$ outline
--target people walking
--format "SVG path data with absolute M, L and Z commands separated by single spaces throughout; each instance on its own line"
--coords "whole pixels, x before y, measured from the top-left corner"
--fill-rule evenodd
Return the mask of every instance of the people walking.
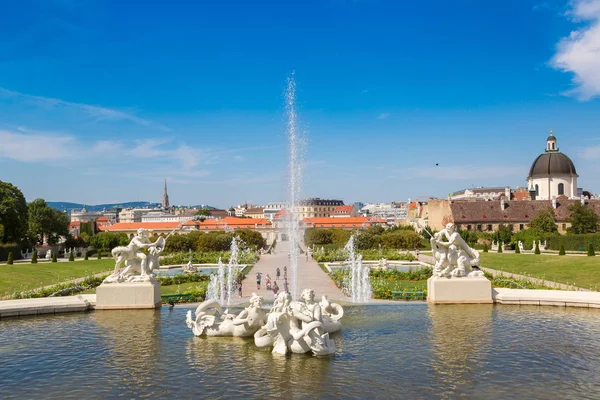
M 277 282 L 274 282 L 273 287 L 272 285 L 272 290 L 275 298 L 276 297 L 277 297 L 278 292 L 279 290 L 279 286 L 278 288 Z
M 283 270 L 284 272 L 284 278 L 287 279 L 287 266 L 284 266 Z
M 257 290 L 260 290 L 262 274 L 261 272 L 257 272 L 256 277 Z
M 281 272 L 279 267 L 277 267 L 276 272 L 276 280 L 278 280 L 280 278 Z

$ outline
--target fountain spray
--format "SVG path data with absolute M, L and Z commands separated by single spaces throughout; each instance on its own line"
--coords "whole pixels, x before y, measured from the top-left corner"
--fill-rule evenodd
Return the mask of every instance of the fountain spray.
M 303 159 L 305 148 L 305 142 L 298 128 L 298 123 L 296 109 L 296 84 L 293 71 L 291 75 L 287 80 L 287 86 L 285 96 L 287 116 L 288 118 L 287 126 L 289 151 L 288 182 L 289 210 L 286 217 L 286 223 L 288 238 L 290 242 L 290 266 L 291 280 L 290 291 L 294 299 L 298 294 L 297 279 L 297 271 L 299 252 L 299 245 L 301 240 L 300 223 L 298 216 L 299 204 L 299 200 L 302 184 L 302 176 L 304 164 Z

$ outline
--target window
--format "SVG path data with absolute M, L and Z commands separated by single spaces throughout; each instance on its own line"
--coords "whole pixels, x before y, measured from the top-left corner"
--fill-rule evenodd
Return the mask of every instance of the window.
M 487 230 L 490 231 L 494 230 L 493 229 L 492 225 L 490 224 L 487 225 Z
M 480 231 L 482 231 L 482 225 L 480 224 L 477 225 L 477 230 Z
M 520 224 L 519 226 L 519 230 L 523 230 L 524 228 L 524 224 Z
M 467 230 L 471 230 L 471 228 L 472 228 L 470 224 L 468 225 L 467 226 Z
M 567 230 L 566 224 L 564 222 L 562 225 L 562 230 L 565 231 Z
M 563 183 L 559 183 L 558 186 L 558 195 L 564 195 L 564 185 Z
M 535 187 L 535 192 L 536 196 L 539 196 L 539 185 L 536 184 Z

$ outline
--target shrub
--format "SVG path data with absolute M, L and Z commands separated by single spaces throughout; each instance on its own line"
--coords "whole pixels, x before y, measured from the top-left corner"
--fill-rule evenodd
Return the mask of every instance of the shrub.
M 31 263 L 34 264 L 38 263 L 38 258 L 37 251 L 34 247 L 32 256 L 31 261 Z
M 97 258 L 98 260 L 101 259 L 101 250 L 98 250 L 97 253 Z
M 539 241 L 536 241 L 535 243 L 535 247 L 534 254 L 541 254 L 539 246 Z
M 52 253 L 52 260 L 50 260 L 54 263 L 57 262 L 57 252 L 55 251 L 53 252 Z
M 87 251 L 85 252 L 84 253 L 84 260 L 88 260 L 88 255 Z
M 13 263 L 13 253 L 11 252 L 8 253 L 7 261 L 7 265 L 12 265 Z
M 69 254 L 69 261 L 75 261 L 74 256 L 74 254 L 72 250 Z
M 515 248 L 515 254 L 519 254 L 521 253 L 520 249 L 518 245 L 516 245 Z
M 20 248 L 17 244 L 13 243 L 8 243 L 6 244 L 0 244 L 0 261 L 4 261 L 8 259 L 8 254 L 12 252 L 13 254 L 13 260 L 14 258 L 14 254 L 20 254 Z M 0 220 L 1 222 L 1 217 Z
M 595 256 L 595 251 L 593 242 L 588 245 L 588 249 L 587 254 L 589 256 Z
M 497 252 L 499 253 L 503 253 L 503 242 L 499 242 L 498 244 L 498 248 Z
M 593 243 L 594 247 L 600 246 L 600 233 L 593 233 L 589 234 L 569 234 L 563 235 L 557 234 L 548 236 L 547 249 L 559 250 L 561 245 L 564 245 L 566 251 L 586 251 L 590 243 Z
M 559 255 L 563 256 L 566 255 L 565 249 L 563 244 L 561 244 L 560 248 Z
M 487 253 L 488 251 L 488 247 L 487 243 L 484 243 L 483 248 L 483 252 Z

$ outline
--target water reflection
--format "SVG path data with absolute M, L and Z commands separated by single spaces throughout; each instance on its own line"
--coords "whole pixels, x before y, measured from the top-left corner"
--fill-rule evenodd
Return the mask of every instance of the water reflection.
M 433 361 L 433 367 L 439 375 L 438 379 L 448 389 L 448 394 L 452 394 L 457 387 L 471 381 L 474 369 L 479 367 L 476 362 L 479 353 L 483 352 L 488 345 L 489 347 L 493 305 L 477 305 L 429 305 L 428 314 L 431 324 L 431 344 L 435 357 Z
M 113 379 L 118 382 L 119 391 L 124 390 L 134 396 L 147 395 L 152 393 L 150 389 L 154 384 L 155 376 L 163 373 L 164 365 L 160 362 L 163 339 L 161 335 L 160 322 L 160 314 L 151 309 L 149 310 L 106 310 L 94 313 L 94 319 L 101 329 L 106 348 L 104 352 L 104 363 L 110 369 Z
M 255 348 L 252 339 L 212 338 L 195 338 L 185 325 L 186 306 L 156 310 L 107 311 L 0 320 L 0 398 L 88 399 L 95 398 L 223 398 L 232 399 L 265 398 L 475 398 L 495 399 L 520 398 L 600 398 L 600 312 L 595 310 L 477 305 L 459 306 L 400 303 L 389 305 L 350 306 L 346 310 L 342 333 L 332 336 L 336 344 L 336 356 L 324 358 L 295 354 L 282 357 Z

